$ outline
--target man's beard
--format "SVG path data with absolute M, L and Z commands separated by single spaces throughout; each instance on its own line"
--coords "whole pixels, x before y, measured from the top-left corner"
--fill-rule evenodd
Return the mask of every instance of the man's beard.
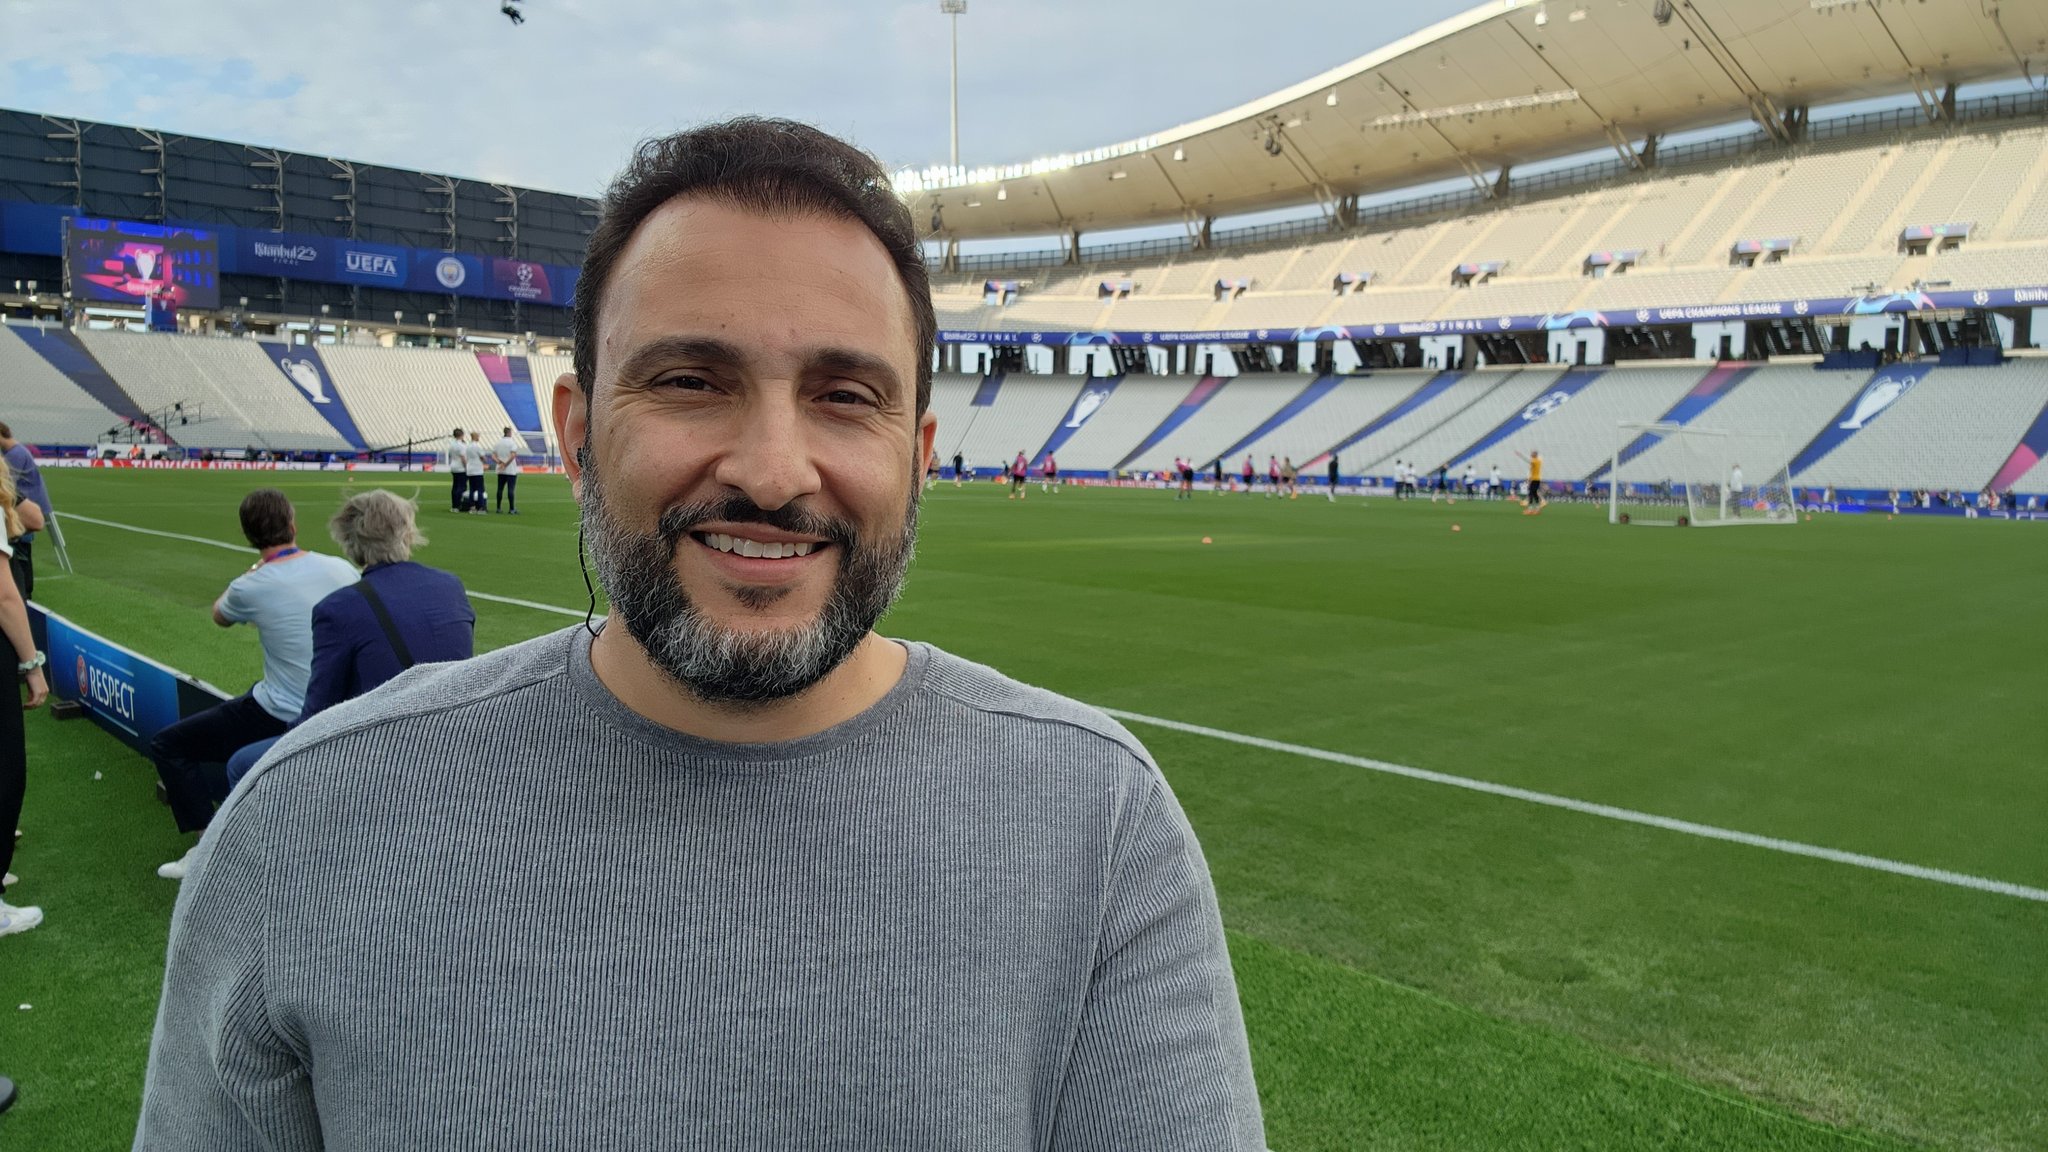
M 587 543 L 609 601 L 650 660 L 675 682 L 703 701 L 739 709 L 768 705 L 804 693 L 847 659 L 897 598 L 914 551 L 919 503 L 915 484 L 911 485 L 901 533 L 891 540 L 869 541 L 848 521 L 815 514 L 797 503 L 766 511 L 736 491 L 723 499 L 673 507 L 664 511 L 653 532 L 641 533 L 619 522 L 607 504 L 594 458 L 585 450 L 580 505 Z M 837 552 L 837 574 L 827 601 L 814 619 L 790 629 L 740 632 L 720 625 L 689 598 L 674 567 L 680 547 L 702 547 L 690 534 L 701 523 L 758 523 L 792 534 L 827 539 Z M 745 608 L 760 609 L 787 595 L 787 589 L 738 586 L 731 593 Z

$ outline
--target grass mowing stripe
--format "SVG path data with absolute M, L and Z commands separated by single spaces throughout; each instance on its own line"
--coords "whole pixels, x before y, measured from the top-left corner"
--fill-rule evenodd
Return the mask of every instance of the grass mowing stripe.
M 1469 778 L 1111 708 L 1099 709 L 1121 720 L 1364 769 L 1671 831 L 1823 860 L 2048 904 L 2048 890 L 1708 825 Z
M 67 512 L 58 514 L 61 518 L 143 534 L 241 552 L 252 551 L 246 546 L 208 538 L 141 527 Z M 470 598 L 522 607 L 540 611 L 580 618 L 585 617 L 587 612 L 519 598 L 466 590 Z
M 1491 782 L 1106 707 L 1100 710 L 1121 720 L 1393 775 L 1704 838 L 1718 840 L 2041 903 L 2048 903 L 2048 890 L 2003 881 L 1688 821 Z M 245 548 L 226 542 L 65 513 L 64 518 L 156 536 L 241 551 Z M 584 611 L 522 599 L 472 592 L 473 597 L 582 619 Z

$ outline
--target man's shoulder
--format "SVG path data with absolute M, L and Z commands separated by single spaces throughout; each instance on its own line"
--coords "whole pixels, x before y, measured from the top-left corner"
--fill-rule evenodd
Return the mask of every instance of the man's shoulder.
M 460 662 L 417 664 L 371 692 L 325 710 L 288 733 L 265 763 L 288 761 L 299 754 L 319 752 L 394 724 L 410 722 L 457 725 L 465 711 L 502 699 L 505 695 L 567 674 L 569 648 L 576 625 Z
M 927 645 L 930 655 L 923 687 L 924 691 L 968 710 L 1050 730 L 1062 730 L 1083 741 L 1097 745 L 1102 754 L 1116 758 L 1134 758 L 1150 773 L 1157 775 L 1157 766 L 1143 744 L 1118 721 L 1096 708 L 1057 693 L 1013 679 L 995 669 Z

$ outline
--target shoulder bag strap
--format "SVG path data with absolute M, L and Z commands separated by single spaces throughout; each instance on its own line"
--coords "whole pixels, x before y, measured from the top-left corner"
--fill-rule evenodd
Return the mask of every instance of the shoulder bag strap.
M 413 666 L 415 661 L 381 598 L 366 578 L 358 581 L 355 586 L 372 610 L 403 670 Z

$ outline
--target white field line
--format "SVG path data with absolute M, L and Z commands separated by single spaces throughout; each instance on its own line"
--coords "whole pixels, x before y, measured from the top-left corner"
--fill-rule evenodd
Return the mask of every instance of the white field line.
M 254 551 L 247 545 L 142 527 L 62 511 L 58 516 L 64 521 L 75 521 L 114 528 L 142 534 L 220 548 L 246 554 Z M 581 619 L 587 614 L 583 611 L 523 599 L 467 590 L 467 595 L 473 599 L 506 604 Z
M 2048 890 L 1987 878 L 1693 822 L 1486 781 L 1106 707 L 1099 710 L 1124 721 L 1471 791 L 1663 830 L 2037 902 L 2048 903 Z M 62 518 L 248 553 L 247 546 L 60 512 Z M 586 614 L 581 610 L 472 592 L 473 597 L 579 618 Z

